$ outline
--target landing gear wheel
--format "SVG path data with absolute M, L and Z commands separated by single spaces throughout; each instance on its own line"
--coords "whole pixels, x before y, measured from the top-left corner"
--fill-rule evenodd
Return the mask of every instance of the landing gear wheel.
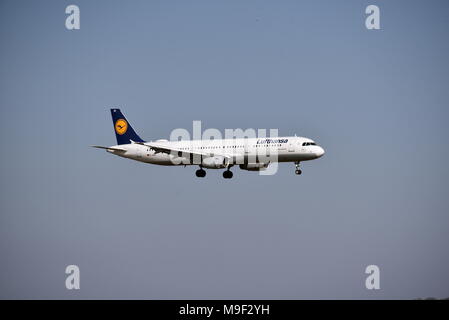
M 295 174 L 299 175 L 303 172 L 300 170 L 300 163 L 301 162 L 297 161 L 295 163 L 295 169 L 296 167 Z
M 225 179 L 229 179 L 233 177 L 233 173 L 231 171 L 227 170 L 223 172 L 223 176 Z
M 199 177 L 205 177 L 206 173 L 206 171 L 202 169 L 200 169 L 196 171 L 196 176 Z

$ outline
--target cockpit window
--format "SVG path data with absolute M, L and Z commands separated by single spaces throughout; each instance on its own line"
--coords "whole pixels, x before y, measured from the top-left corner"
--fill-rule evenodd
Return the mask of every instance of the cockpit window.
M 305 142 L 301 145 L 303 146 L 316 145 L 316 143 L 312 142 Z

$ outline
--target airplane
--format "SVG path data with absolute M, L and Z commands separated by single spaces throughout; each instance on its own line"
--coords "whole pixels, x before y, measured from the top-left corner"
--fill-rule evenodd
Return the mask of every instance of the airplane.
M 233 166 L 238 164 L 241 170 L 256 171 L 265 170 L 272 162 L 294 162 L 296 175 L 301 175 L 300 162 L 312 160 L 322 157 L 325 152 L 323 148 L 310 139 L 296 136 L 282 137 L 203 140 L 192 140 L 170 141 L 163 139 L 152 141 L 144 141 L 136 133 L 128 121 L 119 109 L 115 108 L 111 110 L 113 123 L 117 141 L 117 145 L 108 147 L 95 145 L 91 147 L 103 149 L 110 153 L 122 157 L 146 163 L 168 166 L 177 165 L 198 165 L 199 169 L 195 172 L 197 177 L 205 177 L 207 172 L 203 169 L 227 169 L 222 173 L 225 179 L 233 178 L 233 174 L 230 170 Z

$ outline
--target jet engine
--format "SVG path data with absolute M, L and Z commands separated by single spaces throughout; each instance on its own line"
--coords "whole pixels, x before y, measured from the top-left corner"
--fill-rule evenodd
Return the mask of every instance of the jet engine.
M 239 165 L 240 169 L 244 170 L 253 171 L 257 171 L 264 170 L 268 167 L 269 163 L 250 163 L 246 164 L 241 164 Z
M 224 168 L 228 166 L 228 160 L 226 157 L 220 156 L 212 156 L 210 157 L 204 158 L 202 161 L 202 167 L 212 169 L 217 169 Z

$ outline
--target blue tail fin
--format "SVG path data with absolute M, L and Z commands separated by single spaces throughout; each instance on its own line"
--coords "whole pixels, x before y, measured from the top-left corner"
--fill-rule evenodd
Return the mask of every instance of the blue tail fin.
M 121 109 L 111 109 L 111 112 L 113 123 L 118 145 L 125 144 L 130 144 L 131 140 L 137 142 L 144 142 L 135 132 L 120 110 Z

